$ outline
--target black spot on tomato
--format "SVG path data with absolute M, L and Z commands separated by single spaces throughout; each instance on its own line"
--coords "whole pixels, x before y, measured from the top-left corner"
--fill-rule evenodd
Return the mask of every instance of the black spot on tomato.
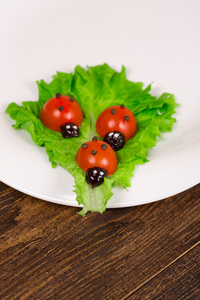
M 64 108 L 61 104 L 58 108 L 59 111 L 62 111 Z
M 129 121 L 130 119 L 131 118 L 127 115 L 125 115 L 124 118 L 125 121 Z
M 105 144 L 102 144 L 101 147 L 102 150 L 105 150 L 109 147 Z
M 89 144 L 85 143 L 83 144 L 82 145 L 82 149 L 85 149 L 89 146 L 87 145 Z
M 61 97 L 61 93 L 56 93 L 55 97 L 56 95 L 56 98 L 60 98 Z
M 112 113 L 113 115 L 117 113 L 116 109 L 112 109 L 111 111 L 111 115 Z
M 91 153 L 93 156 L 97 154 L 97 151 L 96 150 L 92 150 Z

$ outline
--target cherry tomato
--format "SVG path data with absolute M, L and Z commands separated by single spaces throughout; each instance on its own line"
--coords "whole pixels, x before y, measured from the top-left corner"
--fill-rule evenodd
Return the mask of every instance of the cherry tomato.
M 99 140 L 95 137 L 94 136 L 93 140 L 83 144 L 82 145 L 79 149 L 76 155 L 76 161 L 80 168 L 86 171 L 90 168 L 97 167 L 103 168 L 104 169 L 108 171 L 108 175 L 112 175 L 117 169 L 117 158 L 115 153 L 113 149 L 106 143 L 102 141 L 97 141 Z
M 83 118 L 83 114 L 80 106 L 76 100 L 70 96 L 62 95 L 59 93 L 57 93 L 56 96 L 47 101 L 44 105 L 41 112 L 41 120 L 45 126 L 52 130 L 56 131 L 61 132 L 61 126 L 66 123 L 69 122 L 76 124 L 78 126 L 80 126 L 82 122 Z
M 122 133 L 127 141 L 133 137 L 136 133 L 137 129 L 137 126 L 135 118 L 132 112 L 128 109 L 122 104 L 123 105 L 118 105 L 110 107 L 104 110 L 99 116 L 97 120 L 96 126 L 96 130 L 99 135 L 103 138 L 106 134 L 113 131 L 117 131 Z

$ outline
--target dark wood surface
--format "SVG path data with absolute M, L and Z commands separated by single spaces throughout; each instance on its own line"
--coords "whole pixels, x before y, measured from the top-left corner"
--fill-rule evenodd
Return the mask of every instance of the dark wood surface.
M 39 300 L 50 299 L 56 300 L 65 299 L 110 299 L 118 300 L 125 299 L 160 299 L 173 300 L 200 299 L 200 254 L 200 184 L 175 196 L 157 202 L 131 208 L 117 209 L 110 209 L 102 214 L 90 213 L 84 218 L 77 214 L 77 208 L 58 205 L 50 203 L 28 196 L 0 182 L 0 299 L 35 299 Z

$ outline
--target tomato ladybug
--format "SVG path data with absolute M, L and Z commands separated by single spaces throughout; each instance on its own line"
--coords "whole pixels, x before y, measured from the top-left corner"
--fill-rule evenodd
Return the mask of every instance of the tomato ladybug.
M 79 131 L 78 126 L 80 126 L 82 122 L 83 118 L 83 114 L 80 106 L 76 100 L 70 96 L 62 95 L 59 93 L 57 93 L 56 96 L 48 100 L 44 105 L 41 111 L 41 120 L 45 126 L 52 130 L 57 131 L 62 133 L 63 137 L 78 136 Z
M 111 145 L 111 146 L 116 152 L 124 146 L 125 142 L 132 138 L 136 133 L 137 129 L 137 126 L 135 118 L 132 112 L 122 104 L 123 105 L 116 105 L 108 108 L 103 111 L 99 116 L 97 120 L 96 126 L 96 130 L 99 135 L 103 138 L 104 138 L 104 141 Z
M 108 176 L 114 174 L 117 169 L 117 158 L 115 153 L 111 146 L 101 140 L 100 142 L 96 136 L 92 140 L 85 143 L 80 147 L 76 155 L 76 161 L 80 168 L 86 172 L 86 178 L 87 182 L 91 184 L 93 188 L 103 182 L 103 178 Z

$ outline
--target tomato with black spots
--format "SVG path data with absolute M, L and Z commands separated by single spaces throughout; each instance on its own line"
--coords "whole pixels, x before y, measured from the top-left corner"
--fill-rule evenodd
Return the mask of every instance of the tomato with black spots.
M 46 102 L 42 108 L 41 113 L 41 120 L 44 125 L 50 129 L 54 131 L 61 132 L 63 136 L 67 138 L 69 137 L 78 136 L 79 131 L 79 127 L 81 124 L 83 119 L 83 115 L 81 107 L 75 99 L 71 97 L 66 95 L 62 95 L 59 93 L 57 93 L 56 96 L 50 99 Z
M 96 136 L 92 140 L 85 143 L 80 147 L 76 155 L 76 161 L 80 168 L 86 172 L 86 178 L 88 183 L 93 187 L 97 186 L 103 182 L 103 178 L 111 175 L 115 173 L 117 169 L 117 158 L 115 153 L 111 146 L 101 140 L 100 142 Z
M 124 145 L 126 141 L 130 139 L 136 134 L 137 130 L 137 125 L 135 117 L 131 111 L 122 104 L 123 105 L 118 105 L 112 106 L 104 110 L 99 116 L 96 123 L 96 130 L 97 132 L 104 140 L 106 142 L 116 151 L 120 150 Z

